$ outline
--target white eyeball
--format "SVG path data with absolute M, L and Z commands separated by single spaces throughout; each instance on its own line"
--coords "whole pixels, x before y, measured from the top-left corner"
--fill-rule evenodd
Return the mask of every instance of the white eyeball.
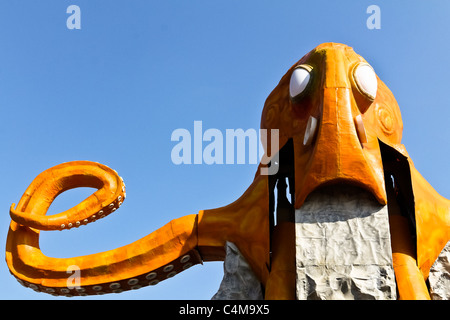
M 354 69 L 353 74 L 356 84 L 361 92 L 366 95 L 371 99 L 375 99 L 377 91 L 377 78 L 374 70 L 369 64 L 365 63 L 361 63 Z
M 305 65 L 301 65 L 297 67 L 296 68 L 291 75 L 289 91 L 290 89 L 290 95 L 291 99 L 295 99 L 297 97 L 303 92 L 304 92 L 307 87 L 309 83 L 311 78 L 311 74 L 310 73 L 312 69 L 310 66 Z

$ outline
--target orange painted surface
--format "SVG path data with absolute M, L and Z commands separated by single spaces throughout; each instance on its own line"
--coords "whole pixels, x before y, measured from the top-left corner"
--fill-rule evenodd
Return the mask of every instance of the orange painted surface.
M 112 170 L 101 164 L 84 161 L 74 161 L 53 167 L 39 175 L 25 192 L 18 204 L 16 209 L 11 211 L 12 220 L 6 244 L 6 260 L 11 273 L 28 286 L 36 290 L 57 294 L 67 294 L 68 267 L 74 265 L 80 269 L 80 281 L 81 287 L 76 293 L 73 289 L 69 294 L 90 294 L 103 293 L 136 288 L 135 286 L 147 285 L 156 280 L 160 281 L 165 279 L 169 273 L 183 268 L 188 263 L 201 263 L 198 253 L 195 249 L 197 245 L 197 215 L 190 215 L 173 221 L 158 230 L 131 244 L 112 250 L 85 256 L 70 258 L 53 258 L 45 256 L 39 248 L 39 230 L 58 230 L 72 228 L 92 222 L 118 209 L 125 198 L 125 187 L 121 178 Z M 100 189 L 78 205 L 62 213 L 47 217 L 45 213 L 56 196 L 61 192 L 76 187 L 92 187 Z M 177 260 L 188 254 L 190 260 L 183 264 Z M 174 266 L 167 272 L 161 269 L 169 265 Z M 149 274 L 156 271 L 156 275 Z
M 405 218 L 399 215 L 393 215 L 389 219 L 391 234 L 392 253 L 394 270 L 396 277 L 397 284 L 400 300 L 429 300 L 430 296 L 423 276 L 419 271 L 416 260 L 416 254 L 411 240 L 407 222 Z
M 417 227 L 416 231 L 417 235 L 417 264 L 424 278 L 428 278 L 429 271 L 434 262 L 446 244 L 450 239 L 450 201 L 439 195 L 414 167 L 411 159 L 407 159 L 410 161 L 412 181 L 415 200 L 416 219 Z
M 265 298 L 269 300 L 296 300 L 296 276 L 295 245 L 286 245 L 289 244 L 295 244 L 295 225 L 291 222 L 282 222 L 275 227 L 272 244 L 273 246 L 273 254 L 270 275 L 266 285 Z
M 202 261 L 223 259 L 225 242 L 230 241 L 236 244 L 266 289 L 266 299 L 295 299 L 295 243 L 292 239 L 292 224 L 277 224 L 271 239 L 268 176 L 260 175 L 259 168 L 254 180 L 245 193 L 232 204 L 218 209 L 206 210 L 171 221 L 166 226 L 131 244 L 117 249 L 92 255 L 65 259 L 45 257 L 39 249 L 39 230 L 57 230 L 75 227 L 92 221 L 117 209 L 125 198 L 125 186 L 116 172 L 100 164 L 84 161 L 77 161 L 59 165 L 44 172 L 36 178 L 24 194 L 16 207 L 11 208 L 11 223 L 6 246 L 6 260 L 12 274 L 25 285 L 35 290 L 57 294 L 91 294 L 132 289 L 137 286 L 152 285 Z M 295 178 L 295 207 L 299 208 L 311 192 L 320 186 L 337 183 L 356 185 L 371 192 L 382 206 L 389 202 L 385 187 L 383 163 L 379 140 L 408 158 L 414 200 L 417 240 L 415 253 L 410 237 L 397 217 L 391 219 L 394 266 L 401 299 L 418 299 L 429 298 L 425 283 L 431 266 L 450 237 L 450 201 L 439 196 L 416 170 L 401 141 L 403 125 L 399 107 L 392 93 L 378 77 L 376 96 L 372 96 L 360 88 L 355 77 L 354 69 L 367 62 L 349 47 L 341 44 L 327 43 L 318 46 L 290 68 L 267 99 L 262 114 L 261 129 L 278 129 L 280 134 L 279 149 L 291 138 L 293 143 Z M 93 187 L 99 190 L 78 205 L 57 215 L 45 216 L 48 208 L 57 195 L 66 190 L 78 187 Z M 299 65 L 306 65 L 311 78 L 306 91 L 294 100 L 289 97 L 290 76 Z M 67 269 L 69 265 L 79 265 L 81 270 L 81 289 L 66 289 Z M 311 117 L 317 118 L 317 130 L 306 144 L 305 133 Z M 267 150 L 272 150 L 269 137 Z

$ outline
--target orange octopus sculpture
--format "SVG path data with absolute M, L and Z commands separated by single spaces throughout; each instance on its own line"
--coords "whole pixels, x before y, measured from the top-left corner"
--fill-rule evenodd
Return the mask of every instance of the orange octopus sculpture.
M 279 129 L 279 148 L 270 153 L 279 155 L 279 164 L 260 165 L 253 182 L 239 199 L 224 207 L 208 210 L 176 219 L 145 237 L 128 245 L 106 252 L 71 258 L 53 258 L 45 256 L 39 248 L 39 230 L 63 230 L 87 224 L 118 209 L 126 197 L 124 182 L 115 171 L 99 163 L 79 161 L 60 164 L 41 173 L 28 188 L 16 206 L 10 208 L 11 222 L 6 244 L 6 261 L 11 273 L 23 285 L 37 291 L 59 295 L 87 295 L 116 292 L 158 283 L 193 265 L 207 261 L 224 261 L 226 241 L 230 241 L 237 246 L 263 287 L 265 299 L 295 299 L 295 270 L 294 223 L 289 216 L 294 210 L 300 208 L 312 191 L 325 185 L 344 184 L 356 186 L 370 192 L 381 205 L 388 205 L 394 271 L 400 299 L 431 299 L 426 282 L 431 267 L 450 238 L 450 201 L 440 196 L 416 170 L 401 140 L 403 126 L 399 107 L 392 93 L 377 76 L 369 64 L 350 47 L 334 43 L 325 43 L 315 48 L 290 68 L 267 99 L 262 114 L 261 129 Z M 62 192 L 76 187 L 92 187 L 99 190 L 68 211 L 49 216 L 45 215 L 53 200 Z M 278 198 L 278 210 L 285 208 L 288 214 L 278 216 L 274 224 L 274 186 L 276 181 L 289 178 L 292 205 Z M 67 288 L 67 270 L 72 264 L 80 268 L 80 287 Z M 263 175 L 260 168 L 279 165 L 276 175 Z M 269 138 L 266 152 L 271 149 Z M 395 184 L 388 182 L 393 177 Z

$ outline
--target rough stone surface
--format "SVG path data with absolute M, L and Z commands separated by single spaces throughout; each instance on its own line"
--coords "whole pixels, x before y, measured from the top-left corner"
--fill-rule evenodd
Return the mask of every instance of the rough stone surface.
M 387 206 L 380 206 L 376 200 L 367 192 L 355 187 L 344 186 L 323 188 L 311 194 L 300 209 L 295 212 L 297 288 L 297 298 L 301 300 L 364 299 L 396 299 L 396 283 L 393 269 Z
M 212 298 L 212 300 L 259 300 L 263 299 L 263 294 L 260 282 L 255 275 L 244 257 L 233 243 L 227 241 L 226 246 L 226 257 L 224 263 L 224 276 L 218 291 Z
M 429 280 L 431 298 L 434 300 L 450 300 L 450 240 L 441 252 L 437 259 L 431 267 L 428 280 Z

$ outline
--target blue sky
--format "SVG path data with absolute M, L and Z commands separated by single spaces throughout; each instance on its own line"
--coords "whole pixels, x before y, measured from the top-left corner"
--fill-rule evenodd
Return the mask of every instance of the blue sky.
M 444 1 L 214 1 L 143 1 L 24 0 L 0 2 L 0 111 L 0 140 L 2 180 L 0 188 L 0 239 L 5 245 L 9 222 L 9 206 L 18 200 L 36 175 L 50 167 L 66 161 L 89 160 L 102 163 L 118 171 L 127 184 L 127 198 L 122 207 L 108 218 L 70 231 L 41 233 L 41 250 L 49 256 L 69 257 L 109 250 L 132 242 L 150 233 L 173 219 L 205 209 L 223 206 L 237 199 L 251 183 L 257 165 L 173 165 L 170 152 L 176 143 L 171 141 L 171 133 L 178 128 L 193 130 L 194 121 L 201 120 L 205 129 L 258 129 L 264 101 L 290 66 L 319 44 L 325 42 L 340 42 L 351 46 L 368 61 L 394 94 L 401 108 L 404 124 L 403 141 L 417 168 L 442 196 L 450 198 L 448 163 L 450 130 L 449 62 L 450 36 L 448 21 L 450 2 Z M 222 262 L 210 262 L 192 268 L 154 287 L 89 299 L 209 299 L 217 290 L 223 275 Z M 4 248 L 0 253 L 0 299 L 52 299 L 56 298 L 21 287 L 10 274 L 4 261 Z M 83 188 L 70 191 L 58 197 L 50 209 L 50 214 L 68 209 L 92 193 L 93 189 Z M 369 30 L 366 26 L 367 6 L 377 4 L 381 10 L 381 30 Z M 66 27 L 67 7 L 74 4 L 81 8 L 81 30 L 70 30 Z

